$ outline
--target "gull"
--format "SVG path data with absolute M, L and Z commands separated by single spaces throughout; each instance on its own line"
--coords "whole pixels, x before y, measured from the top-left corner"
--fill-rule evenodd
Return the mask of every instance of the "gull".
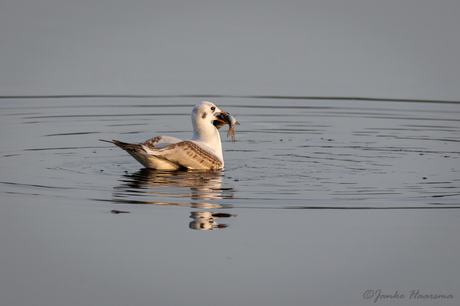
M 191 118 L 193 129 L 193 137 L 189 140 L 182 141 L 181 139 L 169 136 L 159 136 L 137 144 L 123 142 L 116 140 L 111 141 L 99 139 L 102 141 L 108 142 L 116 145 L 127 152 L 146 168 L 161 170 L 197 169 L 200 170 L 218 170 L 223 169 L 224 163 L 221 140 L 218 129 L 214 126 L 213 121 L 217 120 L 224 122 L 220 117 L 216 117 L 216 114 L 226 114 L 227 112 L 221 110 L 214 104 L 206 100 L 195 105 L 191 113 Z

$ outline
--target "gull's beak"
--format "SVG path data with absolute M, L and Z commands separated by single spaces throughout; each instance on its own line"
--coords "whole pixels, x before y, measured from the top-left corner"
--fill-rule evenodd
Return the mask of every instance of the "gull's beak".
M 220 121 L 224 123 L 228 123 L 226 121 L 219 117 L 215 116 L 215 120 Z M 227 114 L 228 112 L 221 110 L 219 110 L 214 113 L 224 114 Z

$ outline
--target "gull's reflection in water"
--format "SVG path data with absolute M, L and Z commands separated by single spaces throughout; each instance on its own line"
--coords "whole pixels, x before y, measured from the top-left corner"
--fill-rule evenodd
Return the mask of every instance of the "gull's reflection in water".
M 163 171 L 146 169 L 142 169 L 132 174 L 126 174 L 122 176 L 120 185 L 114 188 L 113 198 L 112 202 L 128 204 L 142 204 L 163 205 L 180 206 L 204 209 L 212 209 L 231 208 L 231 205 L 213 203 L 211 202 L 199 202 L 233 198 L 233 188 L 222 188 L 223 175 L 223 171 L 208 172 L 210 171 Z M 189 225 L 189 229 L 210 230 L 227 227 L 227 225 L 217 223 L 216 219 L 228 218 L 236 216 L 231 214 L 203 211 L 192 212 L 190 217 L 194 219 Z
M 211 230 L 225 228 L 229 225 L 219 223 L 214 219 L 235 217 L 236 215 L 229 214 L 225 213 L 221 213 L 203 211 L 199 211 L 195 212 L 192 212 L 190 217 L 196 220 L 189 223 L 189 229 L 202 230 Z

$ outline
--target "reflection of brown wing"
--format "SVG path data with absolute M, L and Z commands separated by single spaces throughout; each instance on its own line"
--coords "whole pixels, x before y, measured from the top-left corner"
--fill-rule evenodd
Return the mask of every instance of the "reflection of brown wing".
M 168 204 L 163 202 L 171 200 L 168 198 L 182 199 L 177 202 L 186 201 L 185 199 L 199 200 L 230 199 L 234 197 L 233 188 L 222 188 L 223 172 L 217 171 L 171 171 L 153 170 L 144 168 L 133 174 L 124 174 L 121 180 L 121 186 L 115 188 L 117 197 L 121 200 L 131 200 L 134 198 L 147 204 Z M 224 205 L 208 203 L 192 202 L 187 204 L 183 202 L 181 205 L 204 209 L 215 208 L 230 207 L 229 204 Z

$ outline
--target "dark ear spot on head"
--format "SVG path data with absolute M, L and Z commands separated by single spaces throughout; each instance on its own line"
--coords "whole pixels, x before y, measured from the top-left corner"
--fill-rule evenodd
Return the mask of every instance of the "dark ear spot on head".
M 205 112 L 203 112 L 202 117 L 202 119 L 205 119 L 207 115 L 207 113 Z

